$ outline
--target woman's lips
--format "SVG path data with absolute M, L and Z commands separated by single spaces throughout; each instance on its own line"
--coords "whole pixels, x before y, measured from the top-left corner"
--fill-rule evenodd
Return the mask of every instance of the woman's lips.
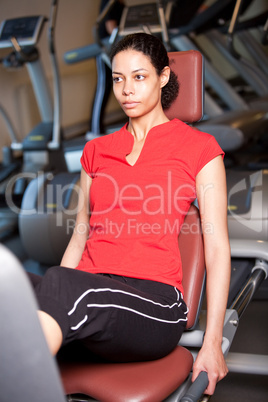
M 140 102 L 131 101 L 127 101 L 129 102 L 124 102 L 123 104 L 124 108 L 129 109 L 136 107 L 139 103 Z

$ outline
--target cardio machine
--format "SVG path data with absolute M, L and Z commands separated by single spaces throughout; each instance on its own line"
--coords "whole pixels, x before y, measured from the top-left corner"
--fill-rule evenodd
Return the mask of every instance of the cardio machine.
M 250 164 L 250 169 L 266 168 L 267 164 L 267 156 L 265 159 L 265 151 L 258 145 L 267 134 L 267 99 L 248 102 L 234 90 L 230 83 L 222 77 L 209 59 L 204 54 L 205 66 L 205 77 L 208 85 L 221 101 L 221 105 L 210 96 L 211 91 L 207 91 L 205 95 L 208 115 L 208 119 L 202 122 L 198 127 L 203 131 L 207 131 L 214 135 L 220 144 L 227 153 L 230 164 L 235 166 L 239 165 L 243 167 Z M 218 20 L 223 21 L 224 17 L 228 22 L 231 18 L 230 24 L 224 25 L 224 29 L 228 31 L 228 40 L 230 44 L 229 48 L 233 48 L 233 28 L 236 24 L 238 16 L 237 9 L 238 1 L 224 0 L 226 1 L 215 1 L 210 7 L 194 17 L 188 25 L 173 29 L 170 35 L 170 42 L 177 50 L 200 49 L 200 41 L 196 44 L 199 33 L 205 33 L 210 29 L 216 26 L 218 30 L 223 29 L 219 24 Z M 256 80 L 259 84 L 260 78 L 263 74 L 258 67 L 252 66 L 247 68 L 247 75 L 251 75 L 251 80 Z M 254 154 L 253 148 L 257 149 L 257 153 L 263 153 L 263 157 L 261 158 Z M 236 62 L 242 66 L 245 63 L 236 51 L 236 54 L 241 60 Z M 248 1 L 243 4 L 246 9 L 251 2 Z M 206 54 L 206 49 L 204 46 L 204 51 Z
M 51 16 L 49 31 L 49 47 L 54 76 L 54 107 L 45 73 L 40 58 L 37 47 L 37 43 L 42 31 L 47 18 L 43 16 L 31 16 L 2 21 L 0 28 L 0 49 L 13 49 L 10 53 L 3 58 L 2 62 L 5 68 L 17 68 L 25 65 L 29 74 L 38 106 L 41 118 L 41 122 L 20 142 L 13 134 L 11 137 L 11 145 L 10 147 L 12 151 L 25 151 L 23 171 L 30 169 L 32 164 L 34 170 L 45 168 L 52 165 L 51 160 L 52 155 L 49 155 L 49 150 L 60 150 L 60 95 L 59 76 L 57 62 L 55 55 L 54 34 L 54 25 L 54 16 Z M 32 151 L 38 152 L 37 156 L 25 154 Z
M 254 2 L 251 0 L 241 0 L 236 2 L 236 6 L 230 18 L 230 24 L 225 24 L 219 29 L 211 29 L 206 32 L 207 38 L 215 45 L 243 79 L 258 96 L 260 98 L 249 102 L 252 108 L 261 108 L 262 104 L 266 111 L 267 109 L 268 81 L 267 74 L 267 56 L 260 46 L 261 38 L 259 39 L 259 43 L 250 33 L 251 28 L 260 29 L 264 25 L 268 15 L 268 9 L 255 17 L 249 18 L 241 22 L 240 17 L 243 17 L 244 10 L 242 6 L 245 4 L 246 8 Z M 251 60 L 247 57 L 243 56 L 236 51 L 235 42 L 236 37 L 242 39 L 242 44 L 249 52 L 253 56 L 253 60 Z
M 1 192 L 0 196 L 1 208 L 1 237 L 12 233 L 17 227 L 19 210 L 24 192 L 29 182 L 41 171 L 58 172 L 67 170 L 61 147 L 60 110 L 60 85 L 58 67 L 55 51 L 54 34 L 56 15 L 56 5 L 53 1 L 49 20 L 41 15 L 17 18 L 2 21 L 0 27 L 0 49 L 6 49 L 10 52 L 2 58 L 2 63 L 5 68 L 14 70 L 26 66 L 29 75 L 40 114 L 41 120 L 22 141 L 20 141 L 5 110 L 1 106 L 0 111 L 6 123 L 10 137 L 11 143 L 9 147 L 5 147 L 3 151 L 3 162 L 1 166 Z M 37 46 L 46 22 L 48 22 L 48 43 L 53 73 L 54 97 L 52 98 Z

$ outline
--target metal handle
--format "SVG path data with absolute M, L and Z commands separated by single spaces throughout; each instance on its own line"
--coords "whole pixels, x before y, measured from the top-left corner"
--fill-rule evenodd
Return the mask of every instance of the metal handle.
M 196 402 L 200 399 L 208 385 L 209 381 L 208 380 L 208 376 L 207 372 L 202 371 L 204 372 L 200 372 L 200 373 L 187 392 L 181 400 L 181 402 Z

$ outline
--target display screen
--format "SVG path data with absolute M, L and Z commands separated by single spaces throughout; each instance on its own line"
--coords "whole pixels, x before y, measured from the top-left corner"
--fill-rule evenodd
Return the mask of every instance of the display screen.
M 35 35 L 35 31 L 39 21 L 39 17 L 35 17 L 30 17 L 18 18 L 10 20 L 6 20 L 3 26 L 2 30 L 0 34 L 0 39 L 3 40 L 8 40 L 12 37 L 16 37 L 16 39 L 24 39 L 32 37 Z

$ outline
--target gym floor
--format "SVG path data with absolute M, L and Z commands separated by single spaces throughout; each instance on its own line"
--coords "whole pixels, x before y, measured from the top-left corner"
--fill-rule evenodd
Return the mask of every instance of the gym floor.
M 240 353 L 268 355 L 268 278 L 256 294 L 256 298 L 251 302 L 242 316 L 230 350 L 230 352 Z M 214 395 L 210 400 L 213 402 L 268 402 L 268 385 L 267 376 L 261 375 L 232 373 L 230 372 L 225 379 L 218 384 Z M 15 236 L 6 242 L 6 246 L 12 250 L 23 263 L 26 269 L 33 272 L 42 272 L 42 267 L 36 262 L 32 260 L 27 260 L 19 238 Z

